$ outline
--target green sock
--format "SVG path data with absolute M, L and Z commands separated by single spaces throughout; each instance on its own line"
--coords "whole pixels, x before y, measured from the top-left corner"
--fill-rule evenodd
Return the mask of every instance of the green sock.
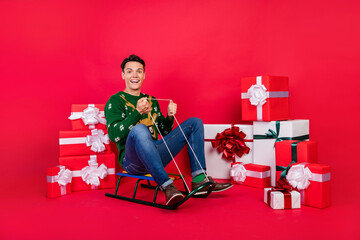
M 205 174 L 201 173 L 203 174 L 200 174 L 193 178 L 193 182 L 195 182 L 195 183 L 203 181 L 205 178 Z

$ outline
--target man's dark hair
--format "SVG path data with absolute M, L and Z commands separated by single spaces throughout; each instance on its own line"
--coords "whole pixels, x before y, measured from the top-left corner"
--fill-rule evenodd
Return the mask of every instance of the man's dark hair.
M 125 58 L 121 64 L 122 71 L 124 72 L 124 70 L 126 63 L 131 62 L 131 61 L 138 62 L 143 65 L 144 70 L 145 72 L 145 64 L 144 60 L 137 56 L 132 54 L 133 55 L 131 55 L 127 58 Z

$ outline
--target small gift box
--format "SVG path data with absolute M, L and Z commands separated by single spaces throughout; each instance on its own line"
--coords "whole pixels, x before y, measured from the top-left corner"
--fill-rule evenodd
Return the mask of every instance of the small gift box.
M 104 110 L 105 104 L 72 104 L 71 113 L 69 119 L 72 120 L 72 130 L 98 129 L 102 129 L 106 130 L 106 122 L 104 114 Z
M 237 162 L 231 164 L 231 168 L 230 173 L 232 183 L 235 183 L 258 188 L 263 188 L 270 187 L 270 167 L 268 166 L 253 164 L 249 163 L 245 164 Z
M 297 191 L 292 189 L 290 185 L 284 180 L 280 180 L 278 183 L 279 185 L 275 187 L 271 188 L 264 188 L 264 202 L 269 206 L 274 209 L 293 209 L 300 208 L 301 204 L 300 193 Z
M 330 166 L 324 164 L 308 163 L 298 163 L 296 164 L 292 164 L 290 168 L 286 177 L 291 186 L 299 190 L 301 194 L 301 200 L 302 204 L 313 207 L 320 208 L 324 208 L 330 206 L 330 181 L 331 177 L 330 172 Z
M 65 166 L 55 166 L 57 167 L 52 167 L 47 169 L 47 197 L 49 198 L 53 198 L 72 193 L 71 192 L 71 189 L 72 173 L 70 170 L 65 168 Z
M 64 130 L 59 132 L 59 143 L 60 157 L 64 156 L 85 155 L 103 153 L 111 153 L 112 151 L 110 145 L 110 140 L 108 136 L 105 131 L 97 129 L 91 130 Z
M 207 171 L 208 174 L 214 178 L 223 179 L 230 179 L 230 170 L 232 161 L 233 162 L 253 163 L 253 150 L 252 135 L 253 129 L 252 125 L 241 125 L 221 124 L 204 124 L 205 148 L 205 156 Z
M 290 167 L 290 163 L 305 163 L 303 162 L 312 163 L 317 163 L 317 146 L 317 142 L 313 141 L 308 141 L 300 140 L 302 141 L 292 140 L 285 140 L 275 143 L 276 160 L 277 180 L 285 177 L 287 171 Z
M 243 120 L 260 121 L 266 121 L 285 120 L 289 119 L 289 81 L 288 77 L 260 76 L 255 77 L 241 78 L 241 88 L 242 118 Z
M 305 140 L 309 139 L 309 120 L 289 120 L 287 121 L 257 122 L 259 121 L 253 122 L 254 132 L 254 163 L 257 164 L 270 166 L 271 170 L 271 185 L 275 187 L 276 181 L 276 172 L 275 149 L 275 143 L 284 140 Z
M 75 156 L 67 157 L 59 157 L 59 163 L 63 165 L 72 170 L 72 191 L 78 191 L 94 189 L 98 189 L 111 188 L 115 187 L 115 154 L 104 154 L 100 155 Z

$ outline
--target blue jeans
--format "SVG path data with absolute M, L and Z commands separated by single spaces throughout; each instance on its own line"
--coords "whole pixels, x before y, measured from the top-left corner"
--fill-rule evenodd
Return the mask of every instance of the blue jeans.
M 133 127 L 128 136 L 125 147 L 125 153 L 123 161 L 123 167 L 129 174 L 138 175 L 143 175 L 149 173 L 152 175 L 156 183 L 163 189 L 174 181 L 168 177 L 168 175 L 164 169 L 172 160 L 172 158 L 162 140 L 153 140 L 147 127 L 143 124 L 138 124 Z M 201 119 L 197 118 L 190 118 L 182 123 L 180 125 L 184 132 L 200 163 L 200 165 L 194 156 L 191 150 L 188 151 L 192 176 L 192 178 L 202 173 L 206 168 L 205 164 L 204 145 L 204 128 Z M 179 127 L 167 134 L 164 138 L 171 153 L 174 157 L 178 154 L 187 143 Z

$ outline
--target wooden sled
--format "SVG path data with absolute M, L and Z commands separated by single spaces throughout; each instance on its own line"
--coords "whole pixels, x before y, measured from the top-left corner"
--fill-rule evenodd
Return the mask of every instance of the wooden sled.
M 152 185 L 150 181 L 154 181 L 153 177 L 149 174 L 145 175 L 132 175 L 125 172 L 121 172 L 116 174 L 120 176 L 118 180 L 114 194 L 106 193 L 105 192 L 105 196 L 115 198 L 132 202 L 150 206 L 171 210 L 177 209 L 180 206 L 190 198 L 195 197 L 206 198 L 212 191 L 214 187 L 213 181 L 207 182 L 195 189 L 190 192 L 187 190 L 186 185 L 184 181 L 183 176 L 176 174 L 168 174 L 173 181 L 181 179 L 184 185 L 185 191 L 181 191 L 185 196 L 185 198 L 174 206 L 169 206 L 162 204 L 156 203 L 157 195 L 161 187 Z M 119 195 L 118 194 L 119 187 L 121 179 L 126 177 L 129 177 L 138 179 L 135 184 L 134 192 L 132 198 Z M 152 202 L 138 199 L 136 199 L 136 194 L 138 187 L 139 183 L 144 180 L 148 182 L 145 184 L 140 184 L 140 186 L 146 188 L 155 189 L 154 197 Z M 194 195 L 199 191 L 208 186 L 210 186 L 208 190 L 205 194 Z

